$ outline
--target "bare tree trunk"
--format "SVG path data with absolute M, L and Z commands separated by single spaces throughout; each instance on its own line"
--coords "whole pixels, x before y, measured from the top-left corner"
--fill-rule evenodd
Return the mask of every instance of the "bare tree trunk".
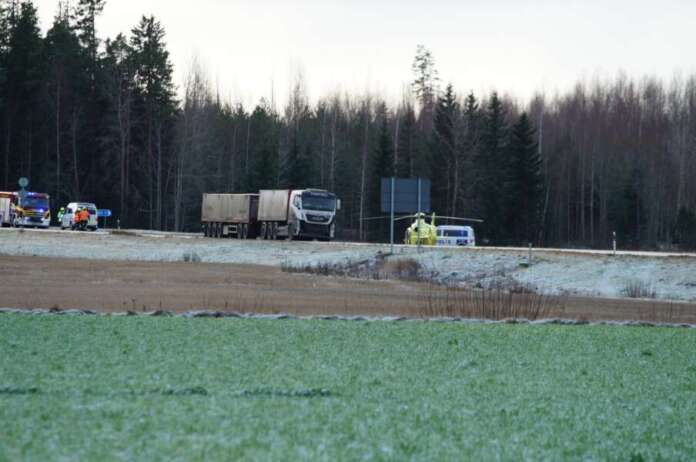
M 322 188 L 326 188 L 325 181 L 325 138 L 326 112 L 326 108 L 325 108 L 322 115 L 321 125 L 320 132 L 321 139 L 320 150 L 320 184 Z
M 247 125 L 246 147 L 245 158 L 245 180 L 248 188 L 249 176 L 250 172 L 249 165 L 250 141 L 251 133 L 251 113 L 248 118 Z
M 360 201 L 359 216 L 360 220 L 359 225 L 359 230 L 360 240 L 365 240 L 364 229 L 364 221 L 365 199 L 366 179 L 367 159 L 368 155 L 369 133 L 369 122 L 370 102 L 369 97 L 365 104 L 364 125 L 364 136 L 362 154 L 361 174 L 360 191 Z
M 61 87 L 58 81 L 56 87 L 57 94 L 56 92 L 56 188 L 54 201 L 59 205 L 61 202 L 60 198 L 61 184 L 61 168 L 60 123 L 61 95 Z
M 162 123 L 159 119 L 156 124 L 157 160 L 156 185 L 156 228 L 160 230 L 163 229 L 162 216 Z
M 79 117 L 79 110 L 75 109 L 73 112 L 71 127 L 72 141 L 72 148 L 74 171 L 75 193 L 75 200 L 80 200 L 81 193 L 78 168 L 79 168 L 78 160 L 77 137 L 77 132 Z
M 119 135 L 119 167 L 120 172 L 119 191 L 119 208 L 121 216 L 123 216 L 125 205 L 124 206 L 126 192 L 125 183 L 125 150 L 126 142 L 125 144 L 124 122 L 123 97 L 119 87 L 119 90 L 117 96 L 117 112 Z
M 591 246 L 594 247 L 595 245 L 595 217 L 594 219 L 595 211 L 594 203 L 595 193 L 595 166 L 594 151 L 591 160 L 591 168 L 590 179 L 591 183 L 590 188 L 590 236 Z
M 182 138 L 177 154 L 177 163 L 175 177 L 176 186 L 175 189 L 175 205 L 174 203 L 175 222 L 174 226 L 176 231 L 182 231 L 182 222 L 181 218 L 182 212 L 183 184 L 183 159 L 186 148 L 188 135 L 188 118 L 185 114 L 183 117 Z
M 397 109 L 395 116 L 395 130 L 393 143 L 394 145 L 394 151 L 393 164 L 392 171 L 394 172 L 394 176 L 397 176 L 397 169 L 399 164 L 398 160 L 399 158 L 398 141 L 399 137 L 400 119 L 400 109 Z
M 5 147 L 4 170 L 4 188 L 5 190 L 9 189 L 9 161 L 11 145 L 11 128 L 12 130 L 11 118 L 9 115 L 9 109 L 8 114 L 6 122 L 6 130 Z
M 454 181 L 452 199 L 451 215 L 456 217 L 457 209 L 457 200 L 459 193 L 459 156 L 455 152 L 454 165 L 454 173 L 453 171 L 454 177 L 453 179 Z
M 330 161 L 329 184 L 329 189 L 334 192 L 335 186 L 335 171 L 336 149 L 336 134 L 337 126 L 338 108 L 337 106 L 332 110 L 334 111 L 332 119 L 331 134 L 331 157 Z
M 33 143 L 32 145 L 33 138 L 32 115 L 30 114 L 29 118 L 29 122 L 28 124 L 29 128 L 27 132 L 27 163 L 26 176 L 31 179 L 32 175 L 32 165 Z
M 153 166 L 152 137 L 152 110 L 151 106 L 148 110 L 147 137 L 147 158 L 148 188 L 149 202 L 148 207 L 149 225 L 149 229 L 154 229 L 154 203 L 155 201 L 153 187 Z
M 228 188 L 231 192 L 235 189 L 236 179 L 236 172 L 235 163 L 237 148 L 237 143 L 238 123 L 234 123 L 232 141 L 232 146 L 229 165 L 229 183 Z

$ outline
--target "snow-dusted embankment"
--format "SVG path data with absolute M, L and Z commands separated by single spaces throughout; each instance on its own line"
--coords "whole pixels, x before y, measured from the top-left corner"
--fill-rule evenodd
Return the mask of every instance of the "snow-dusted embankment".
M 641 283 L 660 299 L 696 301 L 696 257 L 666 254 L 636 253 L 621 253 L 616 256 L 603 252 L 535 251 L 532 265 L 526 268 L 527 252 L 513 249 L 495 249 L 425 248 L 419 253 L 414 247 L 396 246 L 396 258 L 413 258 L 438 279 L 454 283 L 486 287 L 494 286 L 529 285 L 546 292 L 608 297 L 621 297 L 626 286 L 633 283 Z M 51 257 L 85 258 L 98 260 L 173 261 L 191 260 L 212 263 L 233 263 L 277 266 L 283 264 L 298 266 L 326 263 L 337 264 L 369 260 L 389 250 L 388 245 L 342 243 L 245 241 L 207 239 L 193 235 L 182 235 L 162 233 L 145 233 L 123 234 L 26 231 L 0 229 L 0 255 L 21 255 Z

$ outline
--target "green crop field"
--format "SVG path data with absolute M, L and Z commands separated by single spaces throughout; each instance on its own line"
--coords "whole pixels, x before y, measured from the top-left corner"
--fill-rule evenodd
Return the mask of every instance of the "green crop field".
M 233 319 L 37 316 L 0 314 L 0 460 L 510 460 L 658 460 L 694 460 L 696 456 L 696 329 L 595 326 L 535 326 L 531 325 Z

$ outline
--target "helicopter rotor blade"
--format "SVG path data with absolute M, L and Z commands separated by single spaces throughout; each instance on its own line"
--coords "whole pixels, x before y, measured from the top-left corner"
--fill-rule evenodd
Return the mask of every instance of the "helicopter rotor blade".
M 372 217 L 362 218 L 361 221 L 367 221 L 385 219 L 389 219 L 392 217 L 388 216 L 378 216 L 376 217 Z M 411 218 L 415 218 L 415 215 L 408 215 L 404 216 L 401 216 L 394 219 L 396 221 L 398 221 Z
M 388 219 L 391 217 L 387 216 L 379 216 L 377 217 L 372 217 L 362 218 L 361 221 L 379 220 L 382 219 Z
M 436 216 L 436 219 L 452 220 L 461 221 L 466 221 L 471 222 L 482 223 L 485 221 L 481 219 L 467 218 L 458 217 L 440 216 Z

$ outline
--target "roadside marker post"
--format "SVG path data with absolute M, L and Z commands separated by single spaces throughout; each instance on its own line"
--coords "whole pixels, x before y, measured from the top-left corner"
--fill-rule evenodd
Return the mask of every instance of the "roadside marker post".
M 394 255 L 394 217 L 395 211 L 394 213 L 395 191 L 395 177 L 391 177 L 391 190 L 390 225 L 390 254 Z
M 418 195 L 418 209 L 416 221 L 417 225 L 417 250 L 419 254 L 421 251 L 421 216 L 420 218 L 421 211 L 421 178 L 419 177 L 417 182 L 418 186 L 417 197 Z

